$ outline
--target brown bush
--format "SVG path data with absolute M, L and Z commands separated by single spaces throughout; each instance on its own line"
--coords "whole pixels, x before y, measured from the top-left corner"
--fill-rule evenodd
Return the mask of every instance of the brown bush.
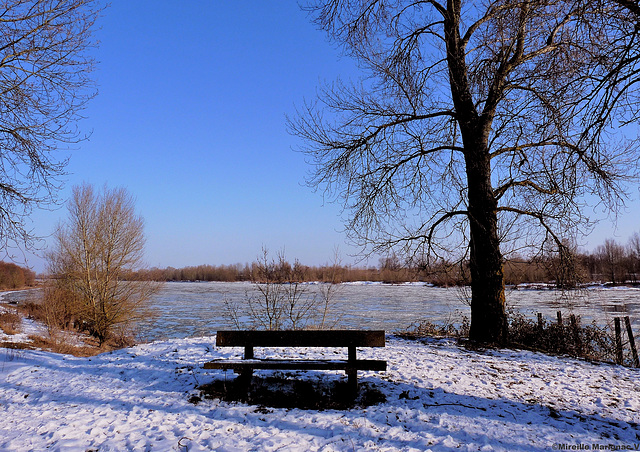
M 0 315 L 0 328 L 8 335 L 14 335 L 18 333 L 20 328 L 21 322 L 21 318 L 18 314 L 11 312 L 2 312 Z
M 556 354 L 564 354 L 596 361 L 615 362 L 615 344 L 614 337 L 609 327 L 600 327 L 594 323 L 588 325 L 581 325 L 580 316 L 576 316 L 566 325 L 562 325 L 557 322 L 550 322 L 543 318 L 541 322 L 530 320 L 520 313 L 511 313 L 509 324 L 509 339 L 513 346 Z

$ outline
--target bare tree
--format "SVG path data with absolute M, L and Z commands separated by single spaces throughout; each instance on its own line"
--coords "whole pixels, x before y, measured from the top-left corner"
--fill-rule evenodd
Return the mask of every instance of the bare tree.
M 565 240 L 560 247 L 555 243 L 549 243 L 543 253 L 542 261 L 547 273 L 547 278 L 551 280 L 555 283 L 556 288 L 564 290 L 563 297 L 567 297 L 570 294 L 566 291 L 578 288 L 583 281 L 583 273 L 580 264 L 577 246 Z
M 630 261 L 629 266 L 630 279 L 635 282 L 637 282 L 639 278 L 640 274 L 640 235 L 636 231 L 629 239 L 628 247 L 629 261 Z
M 308 8 L 317 24 L 359 64 L 365 75 L 358 83 L 337 82 L 322 89 L 317 101 L 306 105 L 289 124 L 290 130 L 306 142 L 303 148 L 315 167 L 308 184 L 322 189 L 346 206 L 348 231 L 367 253 L 385 254 L 394 248 L 426 262 L 455 254 L 459 260 L 468 260 L 471 280 L 471 339 L 502 344 L 508 339 L 504 299 L 503 254 L 529 246 L 543 247 L 549 241 L 562 252 L 565 240 L 587 231 L 592 224 L 585 207 L 592 198 L 614 212 L 626 199 L 625 184 L 637 176 L 638 143 L 635 129 L 620 127 L 638 115 L 638 20 L 625 1 L 504 0 L 475 2 L 424 0 L 319 0 Z
M 92 0 L 5 0 L 0 4 L 0 242 L 6 249 L 6 245 L 33 246 L 33 233 L 25 225 L 25 220 L 34 207 L 49 205 L 56 201 L 56 194 L 66 163 L 66 156 L 56 155 L 59 149 L 83 139 L 76 126 L 82 109 L 95 92 L 89 76 L 94 64 L 87 51 L 93 44 L 91 31 L 99 11 Z
M 159 289 L 159 282 L 127 280 L 128 274 L 142 265 L 144 242 L 143 219 L 135 213 L 134 200 L 125 189 L 105 189 L 97 195 L 91 185 L 75 186 L 68 206 L 69 214 L 67 222 L 59 227 L 54 236 L 55 244 L 48 256 L 48 271 L 58 290 L 65 293 L 73 314 L 78 321 L 102 342 L 110 338 L 116 328 L 126 331 L 131 324 L 148 314 L 147 303 L 152 294 Z
M 603 245 L 598 246 L 595 251 L 596 254 L 600 260 L 602 270 L 607 281 L 614 284 L 623 282 L 622 276 L 623 272 L 625 255 L 625 248 L 621 245 L 617 243 L 612 239 L 606 239 Z

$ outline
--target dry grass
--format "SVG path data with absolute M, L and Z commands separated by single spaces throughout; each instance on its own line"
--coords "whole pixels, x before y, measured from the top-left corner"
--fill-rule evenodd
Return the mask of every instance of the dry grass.
M 0 328 L 5 334 L 10 335 L 14 335 L 20 332 L 20 328 L 22 321 L 21 316 L 16 313 L 10 312 L 2 312 L 0 315 Z
M 131 345 L 131 338 L 116 337 L 100 346 L 98 340 L 86 334 L 80 333 L 70 328 L 64 329 L 56 325 L 52 325 L 42 304 L 31 302 L 26 302 L 16 307 L 16 312 L 6 312 L 0 313 L 0 329 L 8 335 L 19 334 L 23 316 L 46 325 L 49 333 L 42 335 L 30 335 L 27 342 L 16 342 L 9 340 L 0 342 L 0 348 L 15 349 L 40 349 L 62 354 L 68 354 L 79 357 L 88 357 L 93 356 L 116 349 Z M 75 335 L 79 340 L 75 339 Z
M 3 348 L 17 350 L 21 350 L 25 349 L 30 350 L 35 349 L 35 348 L 31 343 L 23 342 L 2 341 L 1 343 L 0 341 L 0 348 Z
M 55 337 L 33 336 L 29 336 L 30 341 L 30 345 L 34 348 L 45 350 L 55 353 L 72 355 L 78 357 L 89 357 L 113 350 L 113 348 L 108 346 L 99 347 L 97 344 L 86 343 L 82 345 L 74 345 L 67 342 L 62 338 Z M 90 341 L 88 338 L 86 341 Z

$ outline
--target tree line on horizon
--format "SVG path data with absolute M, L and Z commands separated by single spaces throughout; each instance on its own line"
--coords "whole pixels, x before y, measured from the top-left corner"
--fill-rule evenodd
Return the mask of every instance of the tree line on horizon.
M 17 265 L 9 262 L 0 261 L 0 290 L 17 289 L 34 286 L 36 277 L 35 273 L 29 269 Z
M 640 235 L 636 231 L 626 244 L 621 244 L 610 238 L 591 251 L 581 251 L 574 247 L 572 253 L 572 268 L 568 271 L 553 252 L 527 258 L 515 256 L 504 261 L 505 283 L 509 285 L 528 283 L 550 283 L 565 287 L 571 287 L 581 283 L 593 282 L 617 284 L 626 283 L 638 283 L 640 279 Z M 444 260 L 428 264 L 405 261 L 395 254 L 380 259 L 377 266 L 360 267 L 336 263 L 317 266 L 307 266 L 296 260 L 292 263 L 283 258 L 275 262 L 275 271 L 295 276 L 295 282 L 343 282 L 366 281 L 393 283 L 412 282 L 427 282 L 441 287 L 468 284 L 468 263 L 456 264 Z M 225 265 L 212 265 L 208 264 L 178 268 L 173 267 L 144 269 L 131 273 L 130 278 L 160 281 L 207 281 L 224 282 L 259 281 L 259 262 Z

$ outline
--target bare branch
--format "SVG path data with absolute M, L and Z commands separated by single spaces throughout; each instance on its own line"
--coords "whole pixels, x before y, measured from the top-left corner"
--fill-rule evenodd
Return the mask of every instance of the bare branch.
M 92 0 L 38 1 L 8 0 L 0 6 L 0 144 L 0 169 L 3 181 L 0 191 L 0 202 L 10 221 L 0 220 L 0 243 L 30 247 L 35 238 L 24 227 L 24 221 L 34 207 L 44 207 L 56 202 L 56 193 L 60 186 L 67 159 L 58 152 L 86 138 L 75 127 L 85 104 L 96 94 L 90 76 L 94 63 L 87 51 L 94 46 L 91 32 L 101 8 Z

